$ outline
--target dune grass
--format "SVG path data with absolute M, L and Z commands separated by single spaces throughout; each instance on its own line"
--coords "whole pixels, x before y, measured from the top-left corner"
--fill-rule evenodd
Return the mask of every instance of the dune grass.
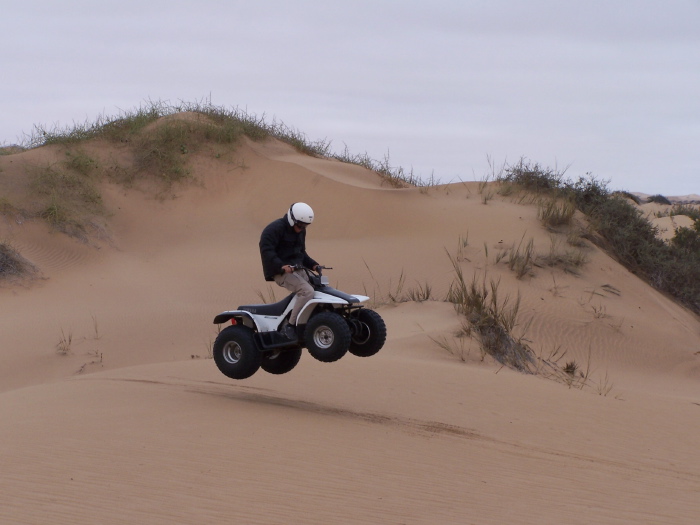
M 518 324 L 518 316 L 520 305 L 519 293 L 514 299 L 509 295 L 501 296 L 499 289 L 500 281 L 488 278 L 485 273 L 480 279 L 476 274 L 468 281 L 458 261 L 448 253 L 455 272 L 455 278 L 448 291 L 446 300 L 455 306 L 456 311 L 465 317 L 464 333 L 469 334 L 476 332 L 483 351 L 505 366 L 524 372 L 531 373 L 535 362 L 533 352 L 522 339 L 513 336 L 514 329 Z
M 522 279 L 526 276 L 533 274 L 533 267 L 536 263 L 537 256 L 534 247 L 534 238 L 526 242 L 524 233 L 517 246 L 514 244 L 497 253 L 495 259 L 497 264 L 504 259 L 510 270 L 514 272 L 517 279 Z
M 474 274 L 471 280 L 467 280 L 458 260 L 447 253 L 455 272 L 455 278 L 448 291 L 446 298 L 464 318 L 462 329 L 450 339 L 445 336 L 429 337 L 437 346 L 465 362 L 471 348 L 465 341 L 466 337 L 476 336 L 481 350 L 481 361 L 488 355 L 501 365 L 524 373 L 539 375 L 565 384 L 570 388 L 582 388 L 589 386 L 591 373 L 591 350 L 590 346 L 585 367 L 581 367 L 574 359 L 563 362 L 566 352 L 560 345 L 544 357 L 541 352 L 537 355 L 527 343 L 525 337 L 532 319 L 524 325 L 520 323 L 520 296 L 502 295 L 500 288 L 500 280 L 491 278 L 485 273 L 481 275 Z M 607 376 L 598 386 L 598 394 L 607 395 L 613 387 Z
M 16 222 L 21 223 L 23 219 L 23 215 L 22 211 L 18 208 L 6 197 L 0 196 L 0 215 L 11 219 Z
M 379 162 L 365 154 L 353 155 L 346 148 L 340 153 L 334 153 L 328 140 L 310 140 L 304 133 L 277 120 L 268 121 L 264 115 L 260 117 L 241 109 L 215 106 L 208 101 L 171 103 L 149 100 L 137 108 L 111 116 L 102 115 L 93 120 L 64 127 L 35 125 L 31 134 L 26 136 L 21 146 L 3 149 L 3 153 L 10 154 L 44 146 L 56 146 L 65 158 L 49 165 L 31 168 L 31 191 L 37 198 L 38 209 L 20 210 L 29 218 L 38 217 L 47 221 L 53 229 L 86 240 L 96 217 L 105 215 L 99 188 L 102 180 L 153 191 L 160 199 L 173 195 L 175 186 L 196 180 L 190 160 L 197 153 L 220 159 L 230 157 L 244 137 L 256 141 L 274 138 L 287 143 L 303 154 L 356 164 L 376 173 L 384 183 L 394 188 L 429 187 L 439 183 L 432 176 L 425 182 L 413 172 L 392 165 L 388 154 Z M 89 152 L 96 141 L 106 142 L 121 152 L 121 161 L 94 158 Z
M 571 225 L 573 220 L 574 214 L 576 210 L 575 205 L 570 201 L 566 199 L 559 199 L 550 197 L 542 200 L 538 203 L 538 219 L 547 227 L 551 229 Z
M 184 166 L 184 156 L 199 149 L 203 143 L 235 145 L 244 136 L 256 141 L 272 137 L 288 143 L 300 152 L 312 156 L 337 159 L 343 162 L 359 165 L 375 172 L 388 184 L 394 187 L 434 186 L 438 182 L 431 176 L 426 182 L 413 172 L 391 165 L 388 153 L 382 160 L 371 159 L 367 154 L 351 154 L 346 148 L 340 153 L 332 152 L 331 142 L 324 140 L 311 140 L 302 132 L 275 119 L 270 122 L 263 116 L 257 116 L 239 108 L 228 108 L 214 105 L 207 100 L 174 104 L 168 102 L 148 100 L 135 110 L 122 112 L 112 117 L 101 115 L 93 122 L 75 123 L 71 126 L 49 128 L 37 124 L 30 135 L 26 137 L 22 147 L 31 148 L 53 144 L 67 146 L 79 144 L 91 139 L 102 139 L 118 143 L 127 143 L 134 149 L 137 157 L 137 171 L 152 172 L 161 177 L 167 182 L 181 180 L 189 174 Z M 164 118 L 185 114 L 196 116 L 190 119 L 168 119 Z
M 61 335 L 57 344 L 56 345 L 56 353 L 59 355 L 68 355 L 72 353 L 73 335 L 72 330 L 65 331 L 61 327 Z
M 538 163 L 532 164 L 522 157 L 516 165 L 504 165 L 502 169 L 498 174 L 495 180 L 502 184 L 512 187 L 520 188 L 538 194 L 556 195 L 564 182 L 565 170 L 561 171 L 554 169 L 542 167 Z
M 37 272 L 36 267 L 26 259 L 8 242 L 2 241 L 0 244 L 0 281 L 15 279 L 20 279 L 32 276 Z
M 535 268 L 554 267 L 559 268 L 568 273 L 578 275 L 581 268 L 588 262 L 588 258 L 580 247 L 567 248 L 563 246 L 563 236 L 556 234 L 550 235 L 550 244 L 549 251 L 543 254 L 536 251 L 533 238 L 525 242 L 525 233 L 520 241 L 497 251 L 495 258 L 495 263 L 504 262 L 519 280 L 536 275 Z M 567 235 L 567 243 L 571 244 L 573 240 Z
M 638 205 L 642 204 L 642 200 L 637 196 L 629 192 L 625 191 L 617 191 L 612 194 L 634 201 L 633 202 Z
M 548 253 L 537 255 L 535 264 L 538 266 L 555 267 L 560 268 L 564 271 L 571 274 L 578 275 L 580 270 L 588 261 L 588 257 L 582 249 L 576 247 L 568 248 L 562 246 L 562 238 L 554 234 L 550 236 L 550 248 Z M 566 242 L 571 243 L 568 237 Z
M 379 281 L 374 275 L 367 262 L 363 258 L 363 262 L 368 272 L 373 283 L 371 291 L 363 282 L 364 294 L 371 298 L 371 303 L 373 307 L 390 304 L 394 304 L 408 302 L 421 302 L 434 300 L 433 288 L 428 281 L 422 283 L 417 281 L 413 287 L 407 287 L 406 282 L 406 275 L 403 268 L 395 281 L 390 278 L 387 286 L 382 286 Z
M 651 203 L 655 203 L 665 205 L 672 205 L 671 201 L 666 197 L 660 194 L 656 194 L 658 195 L 653 195 L 647 198 L 646 202 Z
M 665 217 L 686 216 L 690 218 L 694 221 L 700 220 L 700 206 L 696 205 L 686 204 L 674 204 L 671 208 L 664 211 L 659 211 L 654 214 L 655 217 Z
M 592 229 L 597 234 L 589 236 L 622 264 L 660 290 L 669 294 L 694 311 L 700 314 L 700 220 L 696 220 L 694 228 L 680 229 L 669 244 L 658 238 L 656 229 L 641 212 L 622 195 L 610 192 L 607 186 L 609 182 L 597 180 L 589 174 L 576 180 L 565 179 L 563 173 L 521 160 L 518 164 L 504 168 L 499 180 L 505 184 L 518 186 L 529 191 L 538 193 L 550 198 L 564 199 L 589 217 Z M 662 200 L 655 197 L 654 202 Z
M 105 211 L 98 185 L 100 178 L 92 174 L 95 170 L 85 156 L 72 157 L 68 151 L 66 162 L 51 165 L 31 167 L 28 171 L 30 179 L 29 189 L 34 196 L 33 203 L 34 209 L 30 211 L 29 216 L 37 216 L 45 220 L 56 230 L 81 239 L 85 240 L 89 234 L 90 226 L 96 224 L 94 217 L 104 215 Z

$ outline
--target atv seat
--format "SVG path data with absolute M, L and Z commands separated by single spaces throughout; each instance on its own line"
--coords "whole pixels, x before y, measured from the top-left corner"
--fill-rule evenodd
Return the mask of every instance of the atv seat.
M 243 305 L 238 307 L 238 310 L 245 311 L 258 315 L 281 316 L 288 306 L 295 294 L 291 293 L 284 299 L 278 302 L 270 304 L 263 304 Z

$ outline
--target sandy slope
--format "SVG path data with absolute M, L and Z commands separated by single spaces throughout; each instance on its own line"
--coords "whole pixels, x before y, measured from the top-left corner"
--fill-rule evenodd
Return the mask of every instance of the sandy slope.
M 0 417 L 1 425 L 0 523 L 698 523 L 700 482 L 700 321 L 641 281 L 593 246 L 585 248 L 588 261 L 578 277 L 558 269 L 535 268 L 534 275 L 519 281 L 494 255 L 522 239 L 533 239 L 538 253 L 548 252 L 553 241 L 536 219 L 536 208 L 497 197 L 483 204 L 476 184 L 458 184 L 423 190 L 389 190 L 373 175 L 357 167 L 300 156 L 283 144 L 246 144 L 234 160 L 197 159 L 194 172 L 201 182 L 165 202 L 109 184 L 104 187 L 111 238 L 90 246 L 47 231 L 40 224 L 3 222 L 0 233 L 41 269 L 45 278 L 29 286 L 0 287 Z M 227 380 L 206 357 L 217 330 L 210 320 L 218 312 L 275 292 L 263 280 L 256 246 L 260 230 L 297 199 L 311 203 L 318 216 L 309 234 L 311 255 L 332 267 L 331 282 L 344 290 L 370 294 L 378 300 L 429 284 L 435 298 L 443 298 L 454 274 L 445 250 L 462 260 L 464 271 L 500 279 L 500 293 L 521 294 L 521 324 L 534 351 L 544 357 L 557 352 L 590 372 L 588 384 L 581 390 L 541 376 L 525 376 L 483 361 L 474 341 L 453 339 L 461 321 L 450 305 L 437 301 L 378 306 L 390 330 L 387 345 L 377 356 L 363 360 L 350 355 L 335 364 L 318 363 L 305 353 L 299 366 L 284 377 L 259 373 L 246 381 Z M 71 334 L 71 354 L 56 355 L 56 343 Z M 453 355 L 438 347 L 429 337 L 451 342 Z

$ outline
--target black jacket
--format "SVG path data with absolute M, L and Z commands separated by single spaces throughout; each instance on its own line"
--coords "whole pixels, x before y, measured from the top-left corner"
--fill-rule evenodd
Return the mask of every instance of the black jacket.
M 305 241 L 306 233 L 305 229 L 298 233 L 289 224 L 286 216 L 271 222 L 262 232 L 259 244 L 265 281 L 273 281 L 275 276 L 283 273 L 282 266 L 299 264 L 311 269 L 315 267 L 318 263 L 306 254 Z

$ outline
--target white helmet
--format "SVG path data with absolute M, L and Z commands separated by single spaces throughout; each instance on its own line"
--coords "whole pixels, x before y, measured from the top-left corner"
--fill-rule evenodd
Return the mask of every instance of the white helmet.
M 298 202 L 291 205 L 287 214 L 287 219 L 290 226 L 293 226 L 297 223 L 303 223 L 307 225 L 312 224 L 314 217 L 313 209 L 305 203 Z

